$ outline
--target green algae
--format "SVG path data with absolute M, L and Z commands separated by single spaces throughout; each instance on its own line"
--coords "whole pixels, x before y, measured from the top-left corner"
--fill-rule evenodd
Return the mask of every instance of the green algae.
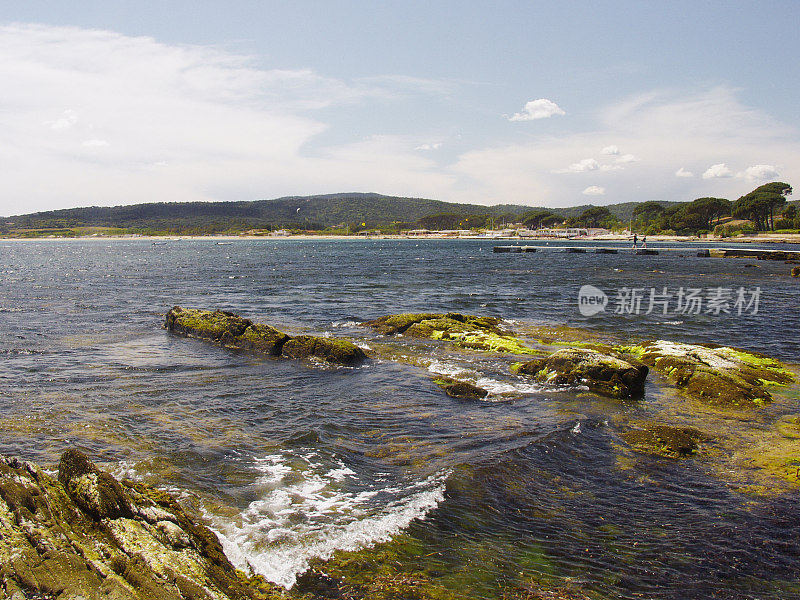
M 532 355 L 541 354 L 540 350 L 529 347 L 517 338 L 490 333 L 473 331 L 467 332 L 457 332 L 436 330 L 431 334 L 432 339 L 447 340 L 462 348 L 494 352 L 498 352 L 514 354 L 528 354 Z

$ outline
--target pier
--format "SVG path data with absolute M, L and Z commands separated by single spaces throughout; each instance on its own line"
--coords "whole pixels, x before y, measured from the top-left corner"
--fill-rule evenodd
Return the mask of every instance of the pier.
M 541 251 L 548 252 L 609 254 L 628 253 L 639 255 L 658 255 L 663 252 L 668 253 L 676 252 L 684 254 L 695 253 L 699 257 L 724 258 L 750 258 L 760 260 L 800 260 L 800 250 L 794 251 L 753 248 L 727 248 L 669 247 L 647 248 L 640 247 L 634 248 L 582 245 L 578 246 L 534 245 L 504 245 L 492 247 L 494 253 L 532 253 Z

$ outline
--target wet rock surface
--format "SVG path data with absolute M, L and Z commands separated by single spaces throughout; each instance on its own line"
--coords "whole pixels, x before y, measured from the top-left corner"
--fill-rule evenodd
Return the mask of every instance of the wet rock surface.
M 658 340 L 631 349 L 641 361 L 667 376 L 677 386 L 691 396 L 713 405 L 743 408 L 763 405 L 773 399 L 766 387 L 770 385 L 784 385 L 792 382 L 795 378 L 781 363 L 763 355 L 724 346 L 689 344 Z
M 433 380 L 448 396 L 459 399 L 468 400 L 480 400 L 488 397 L 488 391 L 470 383 L 449 378 L 437 378 Z
M 362 324 L 386 335 L 406 335 L 414 337 L 447 340 L 463 348 L 486 351 L 530 354 L 538 352 L 516 338 L 513 332 L 501 326 L 502 320 L 492 317 L 483 317 L 458 313 L 400 313 L 381 317 Z
M 367 358 L 363 350 L 351 342 L 345 340 L 305 335 L 293 337 L 266 324 L 257 324 L 230 312 L 187 309 L 175 306 L 166 314 L 165 328 L 172 332 L 213 342 L 227 347 L 249 351 L 272 356 L 281 356 L 298 359 L 314 357 L 331 363 L 353 366 L 360 364 Z
M 56 598 L 60 600 L 97 599 L 136 600 L 168 599 L 183 600 L 269 599 L 284 597 L 283 592 L 259 578 L 252 578 L 235 569 L 225 556 L 214 533 L 188 516 L 170 495 L 137 482 L 119 481 L 99 469 L 81 451 L 69 450 L 62 455 L 56 480 L 36 465 L 0 455 L 0 587 L 8 598 Z
M 626 361 L 614 356 L 585 348 L 565 348 L 541 359 L 537 359 L 524 363 L 517 368 L 519 373 L 531 376 L 538 381 L 559 385 L 585 385 L 593 392 L 614 398 L 622 398 L 641 397 L 644 392 L 644 383 L 649 370 L 647 366 Z

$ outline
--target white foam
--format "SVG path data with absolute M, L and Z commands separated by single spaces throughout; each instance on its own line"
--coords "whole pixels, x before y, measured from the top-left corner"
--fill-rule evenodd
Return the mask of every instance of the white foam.
M 262 474 L 254 484 L 261 494 L 235 520 L 207 514 L 228 558 L 238 568 L 260 574 L 270 581 L 288 588 L 294 585 L 297 576 L 308 568 L 310 560 L 314 558 L 328 559 L 337 550 L 356 550 L 389 540 L 405 528 L 415 519 L 422 519 L 444 499 L 445 472 L 404 486 L 381 484 L 380 480 L 363 480 L 351 469 L 338 460 L 325 459 L 313 450 L 287 450 L 281 454 L 269 455 L 256 461 L 255 466 Z
M 491 394 L 524 393 L 522 394 L 542 392 L 542 385 L 505 381 L 500 381 L 486 377 L 482 377 L 477 380 L 476 385 L 486 390 Z
M 471 371 L 452 364 L 435 360 L 428 365 L 428 371 L 432 373 L 452 377 L 462 377 L 470 373 Z

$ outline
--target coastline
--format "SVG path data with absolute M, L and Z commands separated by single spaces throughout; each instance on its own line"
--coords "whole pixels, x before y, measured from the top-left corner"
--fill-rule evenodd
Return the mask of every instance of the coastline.
M 140 240 L 158 242 L 196 240 L 218 241 L 222 242 L 240 240 L 298 240 L 302 241 L 325 240 L 418 240 L 422 239 L 455 240 L 459 239 L 470 240 L 481 240 L 495 242 L 549 242 L 553 241 L 574 242 L 629 242 L 632 236 L 625 234 L 617 234 L 568 238 L 558 238 L 539 236 L 513 236 L 491 237 L 483 235 L 465 236 L 455 236 L 439 234 L 411 235 L 396 234 L 358 235 L 296 234 L 279 236 L 259 235 L 176 235 L 162 236 L 140 235 L 98 235 L 69 237 L 65 236 L 25 237 L 0 237 L 1 242 L 72 240 L 87 241 L 129 241 Z M 725 242 L 737 243 L 767 243 L 800 244 L 800 234 L 777 234 L 764 233 L 747 236 L 729 237 L 708 236 L 704 237 L 671 235 L 667 236 L 655 235 L 647 237 L 650 242 L 698 243 L 706 242 L 717 243 Z

